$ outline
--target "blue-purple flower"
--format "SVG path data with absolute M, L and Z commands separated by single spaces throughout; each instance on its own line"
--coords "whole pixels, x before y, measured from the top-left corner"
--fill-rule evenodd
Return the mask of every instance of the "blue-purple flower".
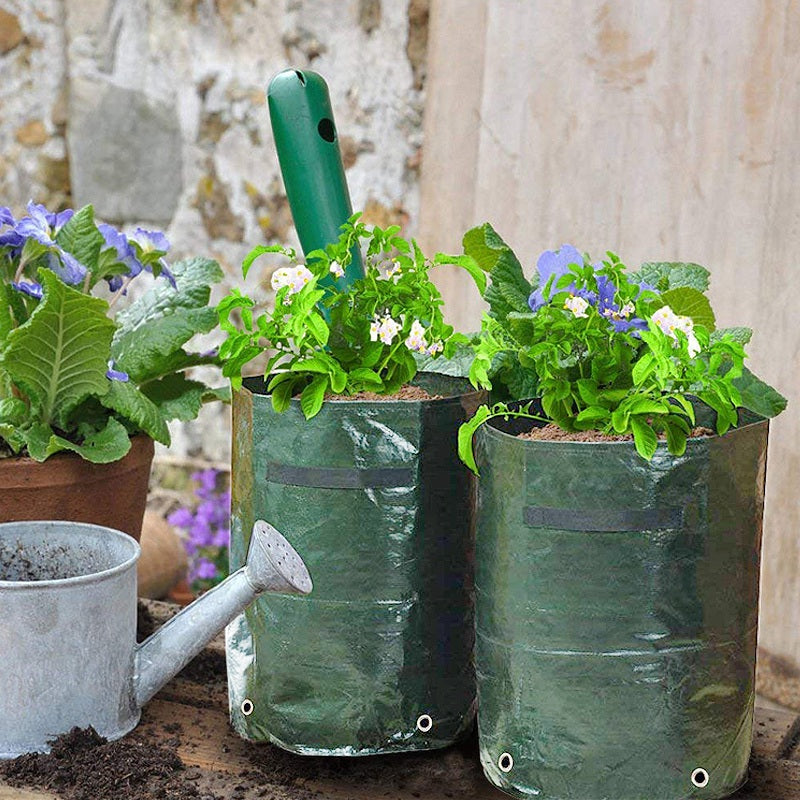
M 157 251 L 163 254 L 169 251 L 170 245 L 164 232 L 150 231 L 137 227 L 131 238 L 141 249 L 143 253 L 149 253 Z
M 564 244 L 556 251 L 544 251 L 540 256 L 537 262 L 537 269 L 539 276 L 539 288 L 532 292 L 528 300 L 528 304 L 532 311 L 536 312 L 548 302 L 545 298 L 543 293 L 549 282 L 551 296 L 557 292 L 566 291 L 575 296 L 581 297 L 593 306 L 596 301 L 596 294 L 585 289 L 577 290 L 574 282 L 565 287 L 556 289 L 556 282 L 565 275 L 570 274 L 570 265 L 583 266 L 584 259 L 580 252 L 572 245 Z
M 38 300 L 43 298 L 43 288 L 41 284 L 34 282 L 20 281 L 11 283 L 12 288 L 19 292 L 27 295 Z
M 230 492 L 218 490 L 219 472 L 213 468 L 196 472 L 191 476 L 197 485 L 194 493 L 198 502 L 194 508 L 180 508 L 170 514 L 168 520 L 171 524 L 185 532 L 184 545 L 191 562 L 189 576 L 191 581 L 212 580 L 221 576 L 218 566 L 229 545 L 230 533 Z
M 108 369 L 106 373 L 106 377 L 111 380 L 122 382 L 128 382 L 130 379 L 128 373 L 116 369 L 113 359 L 108 362 Z

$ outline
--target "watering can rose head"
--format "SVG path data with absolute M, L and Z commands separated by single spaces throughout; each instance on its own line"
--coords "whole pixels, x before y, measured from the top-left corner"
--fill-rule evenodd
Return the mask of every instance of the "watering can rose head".
M 489 305 L 479 336 L 474 339 L 470 378 L 474 385 L 494 390 L 499 396 L 512 401 L 536 399 L 535 403 L 482 407 L 459 431 L 459 450 L 463 461 L 477 472 L 471 441 L 476 430 L 491 417 L 526 417 L 541 423 L 552 423 L 567 431 L 596 430 L 606 434 L 631 435 L 641 457 L 651 460 L 662 437 L 672 455 L 682 455 L 695 424 L 695 401 L 715 411 L 718 435 L 737 425 L 739 409 L 744 408 L 768 418 L 784 409 L 786 400 L 744 367 L 745 348 L 753 332 L 746 328 L 716 329 L 713 310 L 705 294 L 709 286 L 709 271 L 694 263 L 646 263 L 633 273 L 610 251 L 603 260 L 593 261 L 570 244 L 541 254 L 531 279 L 526 278 L 519 260 L 488 223 L 468 231 L 464 239 L 464 256 L 489 272 L 490 281 L 484 296 Z
M 464 257 L 440 254 L 427 259 L 416 243 L 399 237 L 399 227 L 367 228 L 355 214 L 343 227 L 338 241 L 322 250 L 308 252 L 305 263 L 299 263 L 295 250 L 279 246 L 257 246 L 243 262 L 244 277 L 257 257 L 270 252 L 290 261 L 272 272 L 270 283 L 275 301 L 258 315 L 256 302 L 236 289 L 218 305 L 221 328 L 229 335 L 219 352 L 224 361 L 223 374 L 230 377 L 235 389 L 241 385 L 241 371 L 253 358 L 270 351 L 264 372 L 275 411 L 286 411 L 293 396 L 300 394 L 301 408 L 307 419 L 319 413 L 326 395 L 353 395 L 363 391 L 391 396 L 416 376 L 419 359 L 448 355 L 468 340 L 443 321 L 441 295 L 429 276 L 429 269 L 447 262 L 466 268 L 482 291 L 487 281 L 483 270 Z M 353 254 L 364 248 L 365 273 L 350 283 L 348 276 Z
M 32 201 L 19 219 L 8 208 L 0 207 L 0 458 L 25 454 L 41 462 L 58 451 L 71 451 L 95 464 L 119 460 L 130 450 L 130 435 L 141 433 L 169 445 L 168 420 L 194 418 L 205 397 L 215 395 L 202 384 L 187 378 L 184 371 L 198 364 L 216 364 L 216 355 L 190 353 L 183 347 L 197 333 L 206 333 L 215 327 L 216 313 L 208 305 L 210 285 L 223 277 L 216 262 L 196 258 L 167 266 L 168 240 L 163 233 L 139 228 L 127 235 L 109 225 L 96 223 L 92 206 L 55 213 Z M 134 302 L 124 305 L 131 283 L 147 272 L 153 277 L 152 285 Z

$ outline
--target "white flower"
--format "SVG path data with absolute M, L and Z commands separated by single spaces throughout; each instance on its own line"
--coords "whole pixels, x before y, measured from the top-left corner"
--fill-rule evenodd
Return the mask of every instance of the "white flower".
M 341 278 L 344 274 L 344 270 L 337 260 L 333 260 L 330 265 L 330 272 L 337 278 Z
M 635 307 L 633 303 L 627 302 L 619 311 L 619 316 L 626 319 L 632 315 L 635 311 Z
M 293 268 L 289 267 L 280 268 L 274 272 L 271 278 L 271 286 L 274 292 L 286 287 L 289 288 L 288 296 L 298 293 L 313 278 L 313 274 L 304 265 L 299 265 Z
M 425 336 L 426 330 L 419 320 L 414 320 L 411 327 L 409 334 L 405 341 L 406 347 L 411 350 L 422 353 L 426 352 L 426 345 Z
M 303 265 L 295 267 L 290 285 L 290 294 L 294 294 L 302 290 L 310 281 L 313 277 L 313 273 Z
M 400 264 L 396 261 L 393 261 L 394 266 L 386 272 L 386 279 L 392 278 L 394 284 L 397 284 L 401 276 L 402 269 Z
M 443 343 L 439 341 L 440 342 L 435 342 L 430 345 L 427 350 L 428 354 L 433 355 L 438 354 L 436 353 L 442 352 L 443 348 Z
M 681 316 L 676 314 L 670 307 L 666 305 L 659 309 L 652 315 L 652 319 L 662 332 L 674 340 L 675 344 L 678 345 L 678 340 L 677 331 L 684 333 L 687 339 L 687 346 L 690 357 L 694 357 L 701 351 L 701 347 L 693 331 L 694 327 L 694 323 L 690 317 Z
M 370 337 L 371 341 L 376 341 L 380 340 L 383 344 L 390 345 L 402 328 L 402 324 L 398 322 L 386 315 L 382 317 L 376 316 L 370 326 Z
M 271 286 L 273 290 L 277 292 L 278 290 L 287 286 L 291 283 L 292 269 L 288 267 L 283 267 L 276 270 L 271 277 Z
M 589 307 L 589 303 L 584 298 L 572 295 L 564 301 L 564 308 L 571 311 L 578 318 L 584 318 L 589 317 L 585 310 Z

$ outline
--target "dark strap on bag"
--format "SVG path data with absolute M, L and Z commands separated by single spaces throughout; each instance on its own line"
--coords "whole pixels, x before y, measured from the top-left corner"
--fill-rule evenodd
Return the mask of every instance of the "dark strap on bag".
M 411 468 L 368 468 L 364 469 L 348 468 L 293 466 L 270 462 L 267 468 L 267 481 L 274 484 L 329 489 L 393 488 L 415 486 L 415 471 Z
M 528 506 L 523 511 L 524 523 L 530 528 L 544 528 L 583 532 L 627 532 L 647 530 L 679 529 L 683 524 L 683 508 L 622 509 L 572 509 Z

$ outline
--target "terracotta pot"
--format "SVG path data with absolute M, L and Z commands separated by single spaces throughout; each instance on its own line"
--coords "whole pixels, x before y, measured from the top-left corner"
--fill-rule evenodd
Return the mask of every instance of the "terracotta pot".
M 125 532 L 139 541 L 147 498 L 149 477 L 154 451 L 153 440 L 143 435 L 132 437 L 130 451 L 123 459 L 107 464 L 92 464 L 72 453 L 59 453 L 41 464 L 29 458 L 14 458 L 0 459 L 0 522 L 31 520 L 65 520 L 97 524 Z

